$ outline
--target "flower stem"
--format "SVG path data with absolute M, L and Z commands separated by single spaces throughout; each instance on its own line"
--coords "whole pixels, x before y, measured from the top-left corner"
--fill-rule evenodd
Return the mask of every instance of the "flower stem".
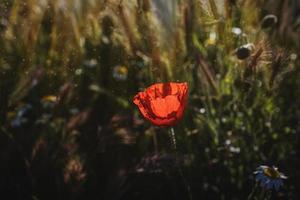
M 269 189 L 266 193 L 266 195 L 265 200 L 270 200 L 272 195 L 272 191 L 270 190 Z
M 247 200 L 249 200 L 253 199 L 254 195 L 256 192 L 258 187 L 258 183 L 257 182 L 249 195 L 248 194 Z
M 171 142 L 173 149 L 177 155 L 177 147 L 175 135 L 174 128 L 171 128 L 170 131 L 170 136 Z
M 180 165 L 179 160 L 177 148 L 176 139 L 175 134 L 173 126 L 170 130 L 170 134 L 168 135 L 170 135 L 171 143 L 173 147 L 174 153 L 175 151 L 176 167 L 185 187 L 186 187 L 189 198 L 189 200 L 192 200 L 191 188 L 183 173 L 183 171 Z
M 155 154 L 158 154 L 158 143 L 156 131 L 154 129 L 153 134 L 153 142 Z

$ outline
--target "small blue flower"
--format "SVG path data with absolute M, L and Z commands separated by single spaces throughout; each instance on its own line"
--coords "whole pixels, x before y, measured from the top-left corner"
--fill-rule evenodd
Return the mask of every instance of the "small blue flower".
M 269 190 L 275 189 L 277 192 L 283 184 L 283 179 L 287 179 L 287 178 L 283 173 L 279 172 L 277 167 L 271 167 L 262 165 L 257 168 L 257 169 L 258 170 L 253 173 L 256 174 L 256 178 L 255 176 L 256 181 L 260 183 L 261 187 L 262 187 Z
M 126 81 L 128 76 L 128 70 L 126 66 L 120 65 L 118 65 L 114 67 L 113 70 L 113 77 L 118 81 Z
M 27 120 L 26 115 L 31 109 L 32 111 L 32 106 L 29 104 L 25 104 L 27 105 L 22 106 L 17 112 L 15 117 L 14 118 L 11 122 L 11 126 L 15 128 L 18 127 L 19 127 L 28 122 L 28 118 Z

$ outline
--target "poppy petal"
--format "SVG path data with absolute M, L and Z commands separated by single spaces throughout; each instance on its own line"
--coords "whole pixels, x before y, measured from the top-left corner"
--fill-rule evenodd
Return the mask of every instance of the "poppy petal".
M 167 118 L 168 116 L 169 115 L 179 110 L 180 106 L 181 106 L 180 103 L 176 97 L 169 95 L 171 96 L 167 96 L 164 98 L 158 98 L 152 101 L 151 102 L 151 108 L 155 115 L 160 118 Z
M 187 83 L 178 83 L 171 82 L 167 83 L 159 83 L 152 85 L 142 92 L 140 92 L 134 97 L 133 101 L 138 107 L 141 113 L 144 117 L 146 119 L 155 125 L 162 126 L 169 126 L 174 125 L 182 118 L 186 103 L 187 99 L 188 91 L 188 87 Z

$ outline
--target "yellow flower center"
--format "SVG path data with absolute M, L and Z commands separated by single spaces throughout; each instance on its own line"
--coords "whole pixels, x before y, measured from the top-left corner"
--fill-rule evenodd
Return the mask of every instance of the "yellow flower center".
M 276 179 L 280 178 L 280 174 L 278 170 L 275 168 L 267 167 L 269 168 L 265 168 L 263 171 L 264 174 L 270 178 L 275 179 Z

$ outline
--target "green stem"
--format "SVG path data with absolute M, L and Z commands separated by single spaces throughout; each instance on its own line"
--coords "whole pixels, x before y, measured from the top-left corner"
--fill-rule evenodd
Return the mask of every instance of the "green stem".
M 258 183 L 256 183 L 252 190 L 250 194 L 248 195 L 247 200 L 249 200 L 253 199 L 255 193 L 258 187 Z
M 155 154 L 158 154 L 158 143 L 156 131 L 154 129 L 153 134 L 153 142 Z
M 266 195 L 265 200 L 270 200 L 272 195 L 272 191 L 270 190 L 267 191 L 265 197 Z
M 259 198 L 259 200 L 266 200 L 266 197 L 267 193 L 265 189 L 263 188 L 261 191 Z
M 177 155 L 177 147 L 175 135 L 174 128 L 171 128 L 170 131 L 170 136 L 171 142 L 173 149 Z
M 176 166 L 176 167 L 185 187 L 186 187 L 189 198 L 189 200 L 192 200 L 191 188 L 183 173 L 183 171 L 180 165 L 178 155 L 176 140 L 174 129 L 173 126 L 170 130 L 170 137 L 174 152 L 175 152 Z

